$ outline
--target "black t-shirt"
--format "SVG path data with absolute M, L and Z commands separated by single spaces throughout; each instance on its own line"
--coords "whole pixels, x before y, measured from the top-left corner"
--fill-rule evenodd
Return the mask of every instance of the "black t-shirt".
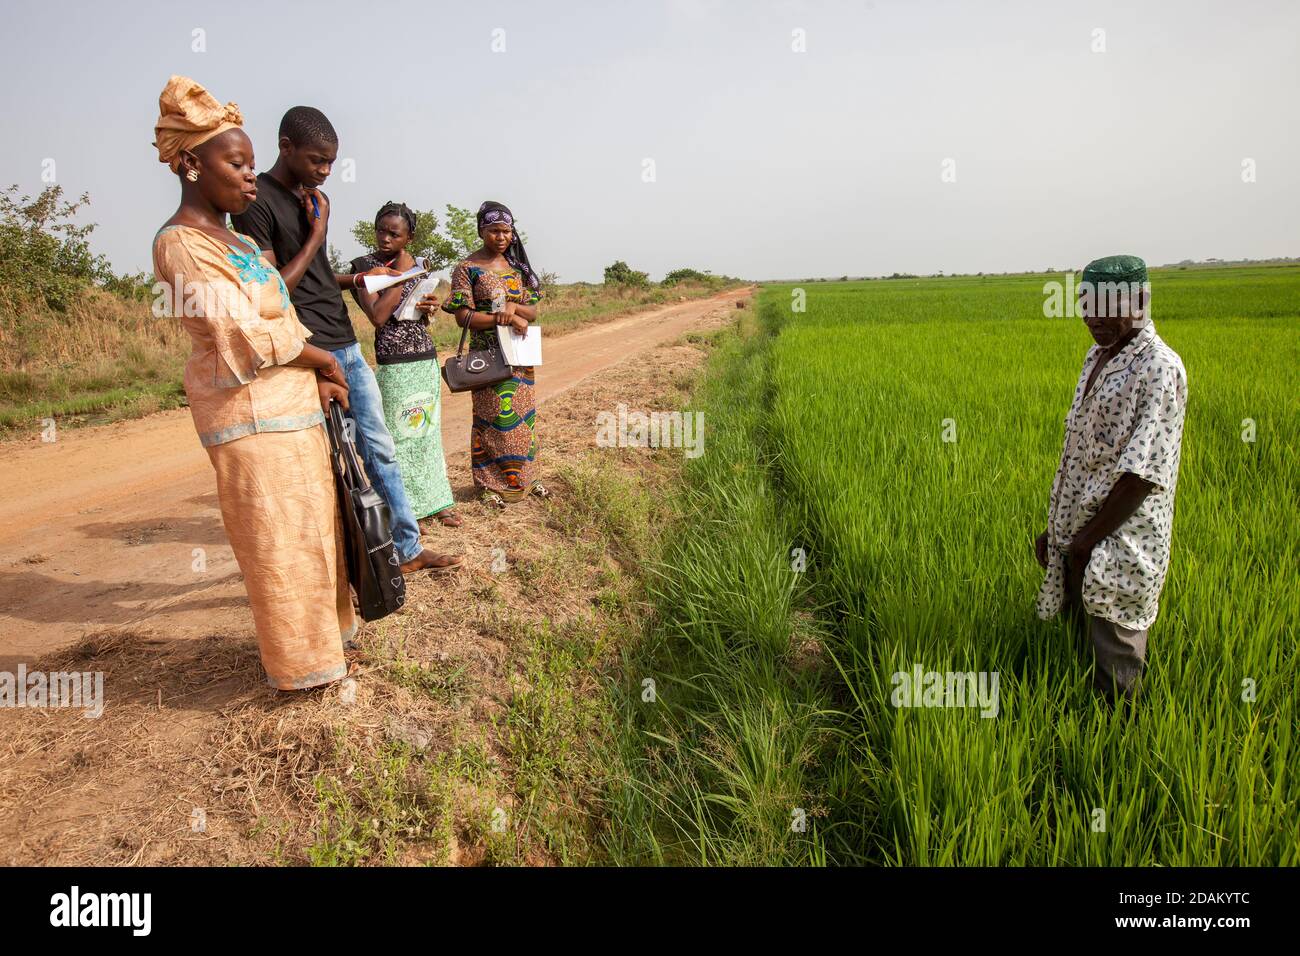
M 267 172 L 258 175 L 258 198 L 243 213 L 232 217 L 235 229 L 252 237 L 261 249 L 272 251 L 280 269 L 296 256 L 305 244 L 311 230 L 307 216 L 297 196 Z M 323 241 L 291 295 L 299 319 L 312 333 L 309 341 L 312 345 L 329 350 L 342 348 L 358 341 L 327 255 L 327 241 Z

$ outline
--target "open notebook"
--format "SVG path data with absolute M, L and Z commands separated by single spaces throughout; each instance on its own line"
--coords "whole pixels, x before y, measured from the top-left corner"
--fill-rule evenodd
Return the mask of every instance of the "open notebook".
M 526 335 L 520 336 L 507 326 L 497 326 L 498 339 L 507 363 L 513 366 L 534 366 L 542 364 L 541 340 L 541 330 L 538 325 L 530 324 Z

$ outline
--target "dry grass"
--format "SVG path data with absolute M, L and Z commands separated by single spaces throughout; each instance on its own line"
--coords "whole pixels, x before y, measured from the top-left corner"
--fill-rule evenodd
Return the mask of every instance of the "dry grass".
M 109 410 L 133 417 L 180 404 L 183 397 L 180 381 L 190 339 L 177 322 L 153 318 L 148 303 L 132 302 L 101 290 L 89 289 L 73 302 L 66 313 L 57 313 L 44 306 L 6 300 L 0 307 L 0 434 L 32 426 L 42 418 L 53 417 L 72 423 Z
M 7 300 L 0 302 L 0 440 L 31 433 L 45 418 L 55 418 L 62 428 L 138 417 L 185 404 L 181 382 L 190 339 L 178 321 L 153 318 L 149 302 L 136 302 L 90 287 L 62 314 L 41 305 Z M 723 286 L 695 284 L 637 289 L 588 284 L 554 286 L 544 303 L 542 320 L 550 331 L 566 331 L 592 322 L 608 320 L 654 306 L 712 294 Z M 373 329 L 349 295 L 345 295 L 353 325 L 367 359 L 373 364 Z M 439 348 L 454 347 L 460 333 L 449 316 L 441 313 L 434 326 L 434 336 Z
M 641 407 L 677 407 L 705 353 L 708 335 L 693 335 L 568 391 L 540 409 L 541 475 L 556 496 L 495 511 L 473 500 L 467 460 L 448 463 L 464 524 L 460 529 L 437 528 L 425 537 L 430 548 L 466 553 L 468 568 L 455 576 L 411 577 L 404 611 L 362 627 L 355 659 L 364 669 L 355 683 L 295 694 L 276 693 L 264 684 L 250 622 L 237 634 L 177 638 L 149 625 L 96 632 L 68 651 L 31 667 L 104 671 L 106 707 L 98 721 L 60 710 L 0 710 L 0 863 L 87 864 L 557 864 L 597 860 L 607 771 L 600 756 L 613 716 L 602 688 L 617 664 L 620 644 L 645 618 L 638 568 L 667 522 L 664 502 L 681 460 L 673 451 L 595 448 L 595 415 L 623 400 Z M 722 307 L 705 325 L 720 329 L 734 313 Z

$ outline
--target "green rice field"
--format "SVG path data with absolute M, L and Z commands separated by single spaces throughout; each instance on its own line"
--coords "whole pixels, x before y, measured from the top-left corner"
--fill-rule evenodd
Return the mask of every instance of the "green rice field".
M 1189 392 L 1170 569 L 1148 645 L 1148 670 L 1135 712 L 1114 711 L 1090 691 L 1091 651 L 1061 620 L 1039 621 L 1033 607 L 1041 574 L 1032 541 L 1043 527 L 1069 403 L 1090 338 L 1080 319 L 1043 317 L 1045 275 L 765 285 L 750 323 L 716 351 L 698 399 L 708 421 L 708 453 L 687 465 L 680 524 L 652 580 L 657 617 L 650 638 L 630 657 L 620 754 L 626 771 L 613 797 L 612 853 L 620 862 L 933 865 L 1294 865 L 1300 862 L 1300 710 L 1297 371 L 1300 366 L 1300 268 L 1155 270 L 1151 279 L 1156 330 L 1184 359 Z M 973 708 L 893 706 L 892 675 L 915 669 L 998 674 L 999 708 L 992 718 Z M 652 704 L 638 691 L 647 675 L 656 681 Z M 793 309 L 801 287 L 807 310 Z

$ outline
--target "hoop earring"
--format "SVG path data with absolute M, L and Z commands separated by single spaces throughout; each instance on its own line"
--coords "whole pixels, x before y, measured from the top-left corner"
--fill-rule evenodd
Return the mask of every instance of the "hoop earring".
M 198 181 L 199 175 L 196 170 L 191 169 L 187 172 L 186 177 L 188 181 L 192 183 Z

